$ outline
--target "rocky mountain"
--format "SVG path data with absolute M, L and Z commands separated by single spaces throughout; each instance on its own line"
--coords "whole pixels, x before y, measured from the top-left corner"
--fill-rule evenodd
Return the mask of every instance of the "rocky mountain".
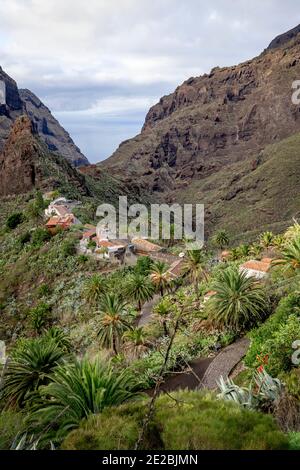
M 70 136 L 54 117 L 51 112 L 33 93 L 28 90 L 19 90 L 15 81 L 4 72 L 0 66 L 0 82 L 5 82 L 6 100 L 5 104 L 0 104 L 0 151 L 4 149 L 5 142 L 8 137 L 10 129 L 16 118 L 26 113 L 35 124 L 37 132 L 43 142 L 47 145 L 48 149 L 55 153 L 64 157 L 75 166 L 80 166 L 89 164 L 87 158 L 82 154 L 80 150 L 74 143 Z
M 300 26 L 276 38 L 262 54 L 255 58 L 239 65 L 224 68 L 216 67 L 208 74 L 188 79 L 171 94 L 163 97 L 149 110 L 141 134 L 122 143 L 113 155 L 98 166 L 114 174 L 119 174 L 127 184 L 137 183 L 152 194 L 153 200 L 161 200 L 204 203 L 206 207 L 206 227 L 209 232 L 219 227 L 226 227 L 232 231 L 256 230 L 285 223 L 300 212 L 300 192 L 298 183 L 300 174 L 300 147 L 294 143 L 299 141 L 300 125 L 300 106 L 292 103 L 292 82 L 300 78 Z
M 12 126 L 3 151 L 0 155 L 0 196 L 14 195 L 28 192 L 35 189 L 65 189 L 66 192 L 75 191 L 83 195 L 89 195 L 89 191 L 86 185 L 84 176 L 78 173 L 76 169 L 64 158 L 50 152 L 48 148 L 40 139 L 35 126 L 27 115 L 23 115 L 16 118 Z
M 52 152 L 42 140 L 37 130 L 36 124 L 25 114 L 16 118 L 11 128 L 2 153 L 0 153 L 0 197 L 12 196 L 39 190 L 46 191 L 56 189 L 65 196 L 86 201 L 94 205 L 101 202 L 108 201 L 114 204 L 118 203 L 118 195 L 127 195 L 130 202 L 143 201 L 143 192 L 139 188 L 125 185 L 99 168 L 95 170 L 93 165 L 76 168 L 65 158 Z

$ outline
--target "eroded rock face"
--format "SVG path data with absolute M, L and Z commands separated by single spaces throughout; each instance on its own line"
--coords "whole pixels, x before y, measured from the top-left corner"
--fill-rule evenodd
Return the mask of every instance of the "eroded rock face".
M 195 78 L 190 78 L 169 95 L 164 97 L 149 110 L 141 133 L 136 137 L 121 144 L 114 154 L 99 166 L 119 175 L 127 182 L 137 182 L 158 197 L 161 192 L 164 198 L 178 199 L 191 181 L 200 183 L 211 174 L 222 174 L 223 170 L 230 165 L 240 162 L 245 164 L 245 168 L 252 167 L 261 151 L 268 145 L 278 142 L 294 133 L 300 132 L 300 108 L 292 103 L 292 83 L 300 77 L 300 35 L 293 33 L 276 40 L 277 47 L 272 46 L 258 57 L 236 66 L 221 68 L 217 67 L 208 74 Z
M 19 90 L 15 81 L 4 72 L 0 66 L 0 81 L 5 82 L 6 98 L 6 104 L 0 104 L 0 152 L 2 151 L 9 134 L 11 127 L 16 119 L 23 114 L 27 114 L 35 124 L 37 132 L 41 139 L 47 146 L 49 150 L 66 158 L 72 165 L 76 166 L 89 165 L 88 160 L 74 143 L 70 136 L 53 116 L 50 111 L 33 93 L 28 90 Z
M 12 126 L 3 151 L 0 155 L 0 196 L 5 196 L 14 194 L 22 194 L 37 189 L 45 190 L 59 188 L 63 183 L 77 189 L 79 193 L 89 195 L 89 192 L 85 185 L 84 177 L 77 172 L 63 157 L 56 156 L 49 151 L 46 145 L 41 142 L 37 132 L 36 126 L 27 115 L 22 115 L 15 120 Z
M 33 135 L 34 130 L 30 120 L 27 116 L 23 116 L 16 119 L 8 138 L 3 152 L 0 157 L 0 195 L 19 194 L 30 190 L 37 185 L 39 176 L 36 171 L 35 160 L 37 156 L 37 147 L 34 142 Z
M 49 109 L 41 102 L 39 98 L 30 91 L 26 89 L 20 89 L 20 96 L 24 104 L 27 113 L 35 124 L 40 137 L 46 144 L 50 150 L 64 157 L 75 166 L 83 166 L 89 164 L 87 158 L 83 155 L 78 147 L 74 143 L 70 136 L 54 117 Z

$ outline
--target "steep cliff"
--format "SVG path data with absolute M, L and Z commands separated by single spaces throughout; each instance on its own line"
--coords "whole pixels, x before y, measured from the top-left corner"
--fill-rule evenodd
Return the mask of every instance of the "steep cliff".
M 282 221 L 294 214 L 294 201 L 288 199 L 287 194 L 295 189 L 300 209 L 299 188 L 292 188 L 281 167 L 289 162 L 280 161 L 280 165 L 269 166 L 269 174 L 264 174 L 265 186 L 256 184 L 255 179 L 263 159 L 272 157 L 268 146 L 279 143 L 288 137 L 300 132 L 300 107 L 292 103 L 292 82 L 300 78 L 300 34 L 293 33 L 291 39 L 289 34 L 276 40 L 276 47 L 272 46 L 256 58 L 236 66 L 213 69 L 210 74 L 188 79 L 171 94 L 160 99 L 158 103 L 149 110 L 141 134 L 121 144 L 115 153 L 99 167 L 120 175 L 126 183 L 137 182 L 152 193 L 153 200 L 165 200 L 183 202 L 202 202 L 206 204 L 207 227 L 210 231 L 218 226 L 237 227 L 242 214 L 249 204 L 270 214 L 262 219 L 266 225 Z M 278 178 L 282 178 L 281 194 L 274 193 L 270 202 L 274 207 L 272 214 L 264 207 L 265 199 L 264 191 Z M 249 230 L 261 222 L 260 217 L 251 216 L 244 222 L 242 230 Z M 243 192 L 243 200 L 234 215 L 230 214 L 230 223 L 224 207 L 232 207 Z M 299 175 L 300 151 L 293 159 L 294 171 Z M 281 197 L 287 204 L 284 213 L 275 210 Z M 280 152 L 281 158 L 285 159 L 285 152 Z M 282 144 L 290 146 L 288 140 Z M 288 159 L 288 147 L 286 153 Z
M 5 100 L 0 100 L 0 152 L 2 151 L 11 128 L 16 118 L 26 113 L 35 124 L 36 130 L 41 139 L 47 146 L 49 150 L 63 156 L 74 166 L 83 166 L 89 164 L 88 160 L 74 143 L 70 136 L 54 117 L 51 112 L 33 93 L 28 90 L 19 90 L 15 81 L 4 72 L 0 66 L 0 85 L 4 82 L 5 96 Z

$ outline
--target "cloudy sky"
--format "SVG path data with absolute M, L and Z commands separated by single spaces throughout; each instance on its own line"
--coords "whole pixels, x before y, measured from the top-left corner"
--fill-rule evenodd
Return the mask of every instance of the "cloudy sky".
M 110 156 L 120 142 L 137 134 L 141 128 L 147 110 L 163 95 L 171 92 L 185 79 L 207 72 L 214 66 L 231 65 L 248 59 L 260 53 L 274 37 L 300 23 L 299 0 L 150 0 L 88 0 L 84 2 L 75 0 L 0 0 L 0 63 L 5 71 L 15 79 L 20 87 L 30 89 L 49 107 L 92 163 Z

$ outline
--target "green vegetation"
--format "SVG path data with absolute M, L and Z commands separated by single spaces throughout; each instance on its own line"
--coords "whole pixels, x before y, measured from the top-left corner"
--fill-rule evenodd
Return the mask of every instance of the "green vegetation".
M 1 371 L 0 418 L 0 448 L 49 449 L 54 444 L 55 448 L 78 449 L 131 449 L 135 446 L 149 409 L 150 397 L 143 393 L 163 382 L 171 389 L 154 400 L 153 413 L 145 431 L 141 447 L 151 449 L 299 449 L 300 413 L 299 367 L 292 363 L 293 343 L 300 338 L 300 305 L 298 257 L 299 225 L 296 221 L 286 232 L 275 235 L 268 231 L 237 245 L 232 238 L 226 260 L 220 260 L 220 250 L 229 244 L 228 230 L 222 229 L 200 250 L 185 252 L 181 274 L 171 275 L 169 269 L 175 254 L 185 251 L 184 244 L 173 241 L 158 257 L 139 256 L 135 265 L 115 265 L 87 254 L 78 254 L 78 244 L 84 228 L 78 224 L 68 231 L 60 230 L 53 236 L 45 228 L 42 214 L 45 203 L 39 193 L 5 199 L 0 217 L 0 308 L 1 314 L 0 337 L 6 341 L 8 361 Z M 235 371 L 238 375 L 231 381 L 222 382 L 220 394 L 188 391 L 174 392 L 172 382 L 186 388 L 185 375 L 193 365 L 214 359 L 216 352 L 246 335 L 250 337 L 251 342 L 245 358 Z M 239 268 L 246 260 L 273 257 L 270 273 L 263 279 L 248 278 Z M 197 385 L 205 370 L 199 376 L 191 374 Z M 6 224 L 12 214 L 11 228 Z M 23 215 L 16 224 L 17 213 Z M 89 221 L 94 211 L 90 206 Z M 84 199 L 83 207 L 91 203 Z
M 155 417 L 150 424 L 144 448 L 149 449 L 187 450 L 240 449 L 259 450 L 282 449 L 288 449 L 288 439 L 277 429 L 272 417 L 241 408 L 234 404 L 216 400 L 215 396 L 199 392 L 185 392 L 173 393 L 174 400 L 168 396 L 162 396 L 157 400 Z M 145 404 L 141 402 L 135 403 L 104 411 L 101 416 L 92 417 L 77 430 L 69 435 L 62 445 L 63 449 L 71 450 L 94 449 L 102 450 L 113 449 L 132 449 L 136 441 L 145 410 Z

